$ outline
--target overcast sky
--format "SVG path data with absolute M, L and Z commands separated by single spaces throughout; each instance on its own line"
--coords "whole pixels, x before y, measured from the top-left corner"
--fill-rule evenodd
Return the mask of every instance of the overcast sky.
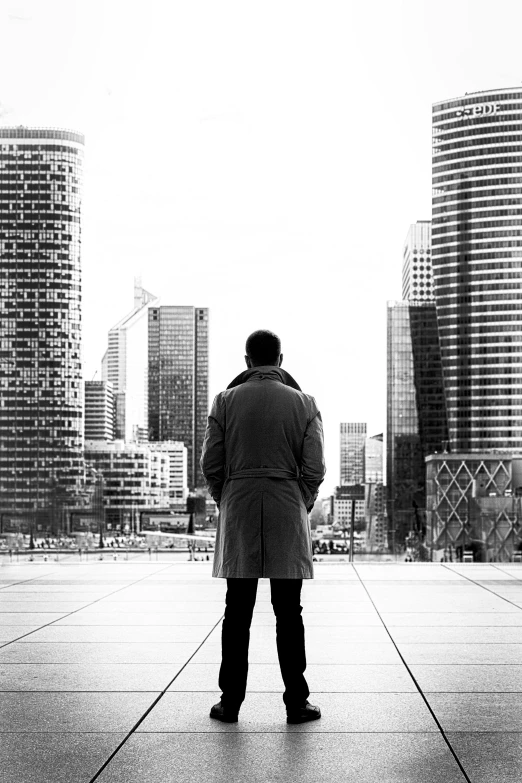
M 522 84 L 521 0 L 354 1 L 146 0 L 0 0 L 0 123 L 68 127 L 86 133 L 83 251 L 84 378 L 93 378 L 105 349 L 108 329 L 132 307 L 134 275 L 141 275 L 144 287 L 161 296 L 163 303 L 210 307 L 210 400 L 242 369 L 245 337 L 256 328 L 270 328 L 282 337 L 285 367 L 318 402 L 325 424 L 328 471 L 322 495 L 339 482 L 339 422 L 366 421 L 370 435 L 386 430 L 386 300 L 401 299 L 402 246 L 410 223 L 431 217 L 431 103 L 468 92 Z

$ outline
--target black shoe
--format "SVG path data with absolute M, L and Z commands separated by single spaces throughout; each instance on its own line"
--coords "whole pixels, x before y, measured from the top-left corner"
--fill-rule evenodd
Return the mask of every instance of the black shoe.
M 236 711 L 223 707 L 221 701 L 216 704 L 212 706 L 210 713 L 210 717 L 227 723 L 233 723 L 238 722 L 238 709 Z
M 319 719 L 321 715 L 320 707 L 311 705 L 307 700 L 302 707 L 287 709 L 287 724 L 297 724 Z

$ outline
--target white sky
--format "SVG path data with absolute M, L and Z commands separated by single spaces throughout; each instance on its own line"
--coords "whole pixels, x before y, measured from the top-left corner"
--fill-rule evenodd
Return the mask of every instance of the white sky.
M 472 91 L 522 84 L 521 0 L 418 0 L 332 1 L 214 0 L 0 0 L 0 123 L 69 127 L 86 133 L 83 257 L 84 370 L 88 380 L 99 367 L 108 329 L 132 307 L 134 275 L 141 274 L 145 288 L 162 296 L 163 303 L 207 306 L 211 308 L 210 399 L 243 369 L 244 338 L 256 328 L 269 328 L 281 335 L 286 368 L 318 402 L 325 424 L 328 471 L 322 495 L 339 482 L 339 421 L 367 421 L 369 435 L 384 431 L 386 422 L 386 299 L 401 299 L 402 246 L 410 223 L 431 217 L 431 103 Z

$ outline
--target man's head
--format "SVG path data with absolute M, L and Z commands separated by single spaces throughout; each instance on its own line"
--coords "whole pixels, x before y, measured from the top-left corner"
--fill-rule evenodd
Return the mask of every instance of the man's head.
M 278 336 L 272 332 L 267 330 L 259 330 L 254 332 L 247 338 L 245 350 L 246 352 L 245 360 L 248 368 L 268 365 L 281 366 L 283 357 L 281 350 L 281 342 Z

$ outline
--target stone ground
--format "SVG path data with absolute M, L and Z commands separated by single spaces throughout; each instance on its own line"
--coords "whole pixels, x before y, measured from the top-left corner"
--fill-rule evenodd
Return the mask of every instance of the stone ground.
M 220 657 L 220 631 L 226 582 L 211 579 L 209 562 L 168 562 L 168 558 L 154 562 L 26 563 L 0 564 L 0 777 L 4 783 L 167 783 L 240 783 L 270 783 L 338 781 L 398 783 L 519 783 L 522 778 L 522 566 L 506 564 L 316 564 L 316 580 L 303 583 L 310 701 L 320 705 L 324 716 L 318 722 L 287 726 L 275 644 L 275 628 L 267 579 L 260 582 L 251 636 L 249 690 L 237 724 L 223 724 L 208 718 L 209 707 L 219 699 L 217 680 Z

